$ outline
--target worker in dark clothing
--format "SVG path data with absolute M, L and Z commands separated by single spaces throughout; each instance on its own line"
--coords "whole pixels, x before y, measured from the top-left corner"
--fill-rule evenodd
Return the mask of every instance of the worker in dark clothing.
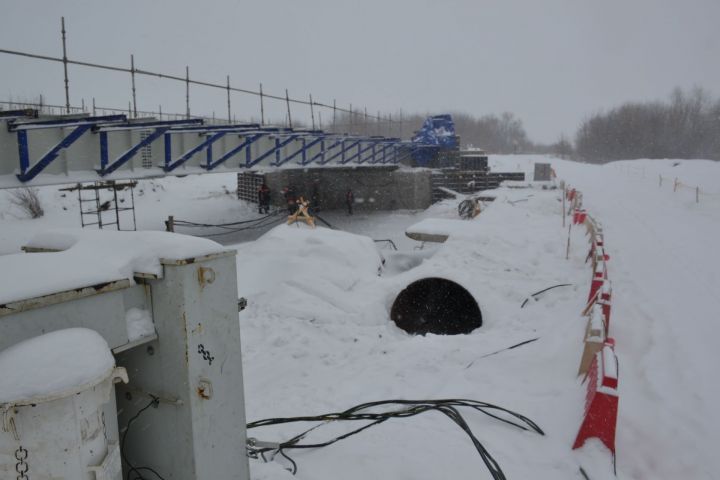
M 354 197 L 353 191 L 350 189 L 348 189 L 346 195 L 346 203 L 349 215 L 353 215 L 353 211 Z
M 260 214 L 269 214 L 270 198 L 270 190 L 268 186 L 264 183 L 258 188 L 258 210 Z
M 316 180 L 313 184 L 310 202 L 310 211 L 314 214 L 320 211 L 320 199 L 319 192 L 318 183 Z

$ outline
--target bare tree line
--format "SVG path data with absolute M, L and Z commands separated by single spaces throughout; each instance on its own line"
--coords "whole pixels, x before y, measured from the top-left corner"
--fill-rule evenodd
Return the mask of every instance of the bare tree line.
M 515 153 L 531 151 L 534 147 L 533 143 L 529 141 L 521 120 L 515 117 L 512 113 L 506 112 L 499 115 L 486 115 L 479 117 L 460 112 L 449 112 L 453 116 L 456 132 L 460 137 L 463 147 L 478 147 L 492 153 Z M 416 114 L 404 115 L 397 113 L 389 116 L 387 120 L 367 120 L 362 111 L 351 115 L 347 113 L 337 113 L 334 122 L 329 122 L 325 125 L 328 130 L 346 132 L 365 135 L 382 135 L 392 137 L 398 137 L 406 140 L 412 138 L 414 131 L 418 130 L 429 115 Z
M 699 158 L 720 160 L 720 99 L 713 99 L 701 88 L 685 91 L 678 88 L 674 90 L 668 102 L 626 103 L 607 112 L 592 115 L 583 122 L 576 133 L 574 157 L 593 163 L 601 163 L 614 160 L 641 158 Z

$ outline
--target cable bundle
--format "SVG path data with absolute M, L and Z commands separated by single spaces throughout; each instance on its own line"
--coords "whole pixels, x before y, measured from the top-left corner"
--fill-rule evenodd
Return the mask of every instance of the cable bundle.
M 297 465 L 284 451 L 291 449 L 299 449 L 318 448 L 330 445 L 393 418 L 405 418 L 431 411 L 441 412 L 458 425 L 470 438 L 491 474 L 494 480 L 502 480 L 506 478 L 499 465 L 473 433 L 459 411 L 460 407 L 471 408 L 495 419 L 526 431 L 532 431 L 544 435 L 542 429 L 527 417 L 499 406 L 474 400 L 460 399 L 444 399 L 440 400 L 388 400 L 364 403 L 342 412 L 311 416 L 279 418 L 271 418 L 252 422 L 247 425 L 248 429 L 288 423 L 301 422 L 360 421 L 371 422 L 350 432 L 320 443 L 304 444 L 299 443 L 308 433 L 323 425 L 317 425 L 284 442 L 276 443 L 263 442 L 249 437 L 247 444 L 248 455 L 253 458 L 261 457 L 265 460 L 265 453 L 280 454 L 292 463 L 292 474 L 296 473 Z M 395 406 L 396 408 L 376 413 L 367 411 L 369 408 Z
M 197 228 L 218 228 L 225 231 L 217 233 L 203 234 L 196 236 L 211 237 L 225 235 L 243 231 L 268 227 L 276 224 L 284 220 L 285 218 L 282 212 L 277 211 L 261 217 L 249 220 L 218 224 L 211 224 L 199 223 L 182 220 L 174 220 L 174 225 L 178 227 Z

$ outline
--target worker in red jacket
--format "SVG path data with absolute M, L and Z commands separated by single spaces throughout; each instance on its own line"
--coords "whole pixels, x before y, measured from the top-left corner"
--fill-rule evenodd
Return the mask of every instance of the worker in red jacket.
M 258 210 L 260 214 L 269 214 L 270 198 L 270 190 L 268 186 L 264 183 L 258 188 Z
M 346 193 L 346 203 L 349 215 L 353 215 L 354 194 L 352 190 L 348 189 Z

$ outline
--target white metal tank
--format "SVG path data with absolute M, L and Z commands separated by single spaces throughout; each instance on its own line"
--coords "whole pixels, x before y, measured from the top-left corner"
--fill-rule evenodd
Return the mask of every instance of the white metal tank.
M 83 328 L 72 328 L 53 332 L 23 341 L 0 352 L 0 479 L 26 480 L 120 480 L 122 476 L 114 388 L 114 382 L 121 380 L 127 383 L 127 375 L 124 368 L 115 366 L 115 361 L 105 340 L 95 331 Z

